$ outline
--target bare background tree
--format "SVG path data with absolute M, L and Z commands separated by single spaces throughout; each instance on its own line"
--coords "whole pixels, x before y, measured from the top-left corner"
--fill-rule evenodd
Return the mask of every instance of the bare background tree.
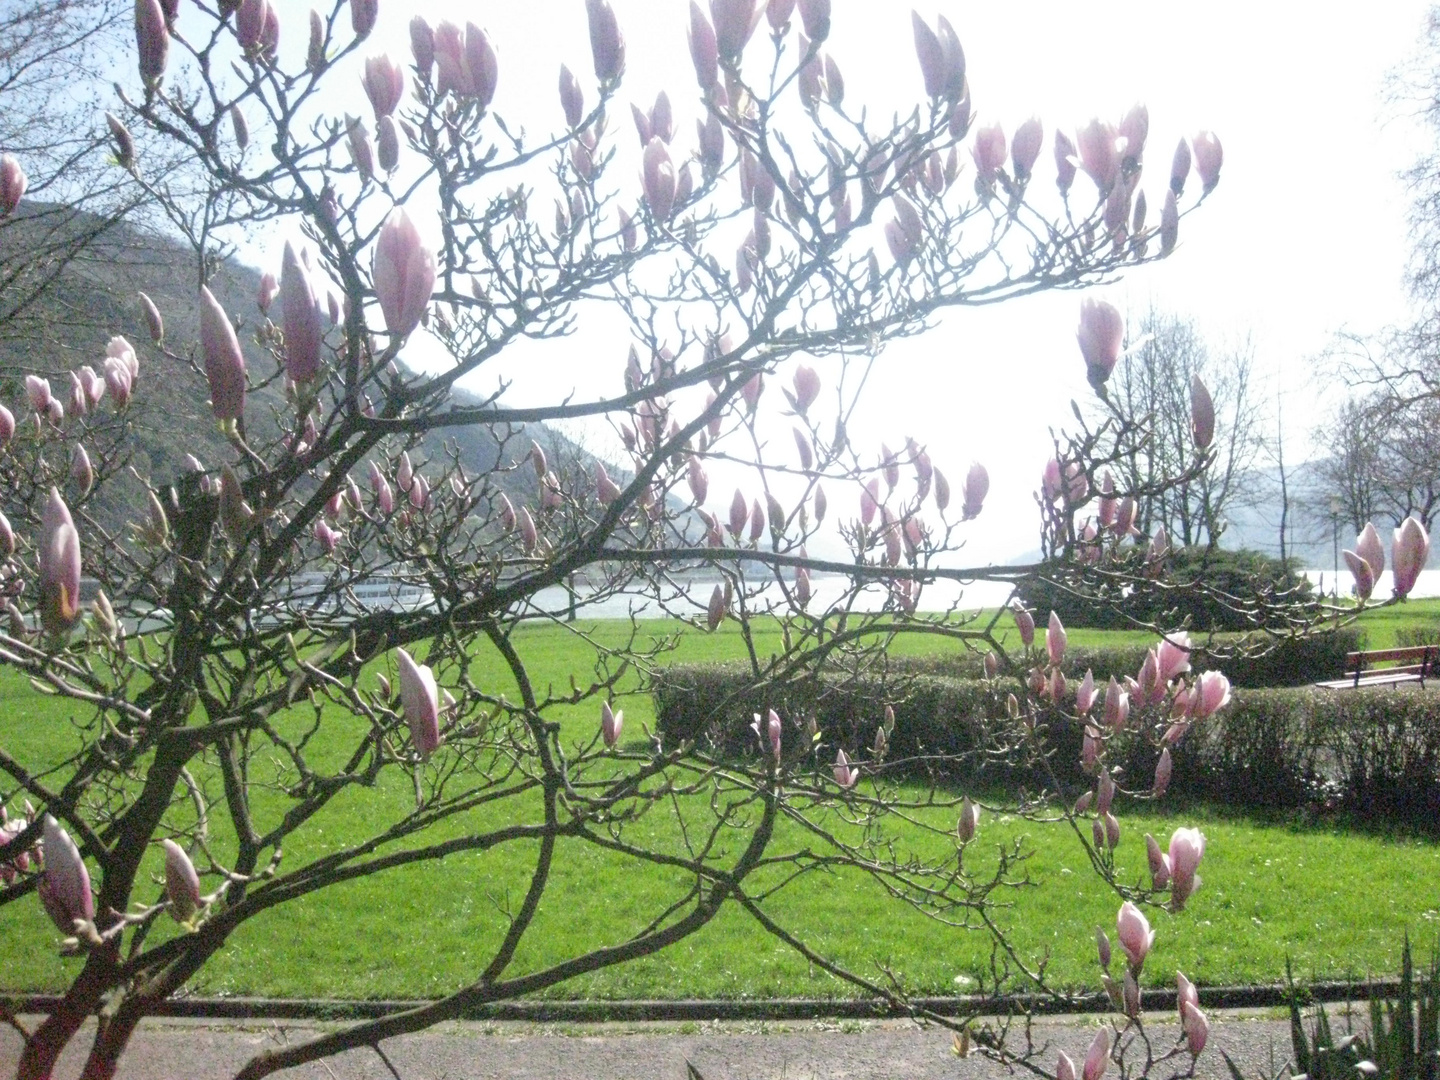
M 1248 340 L 1219 352 L 1213 351 L 1195 320 L 1151 307 L 1128 329 L 1133 342 L 1108 385 L 1108 392 L 1128 415 L 1154 417 L 1146 438 L 1127 450 L 1118 466 L 1116 480 L 1125 491 L 1146 488 L 1183 478 L 1194 463 L 1190 393 L 1192 378 L 1202 379 L 1214 402 L 1218 433 L 1212 467 L 1168 485 L 1165 494 L 1143 506 L 1136 525 L 1147 537 L 1163 526 L 1172 543 L 1188 546 L 1217 543 L 1224 531 L 1226 509 L 1257 498 L 1252 476 L 1266 436 L 1265 394 L 1256 385 L 1252 347 Z

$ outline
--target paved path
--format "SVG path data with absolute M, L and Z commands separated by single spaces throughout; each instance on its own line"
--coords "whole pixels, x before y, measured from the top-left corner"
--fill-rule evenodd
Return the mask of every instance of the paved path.
M 403 1080 L 686 1080 L 689 1061 L 705 1080 L 962 1080 L 1009 1075 L 976 1054 L 961 1062 L 952 1052 L 950 1033 L 901 1021 L 690 1024 L 618 1024 L 546 1026 L 518 1023 L 454 1023 L 383 1044 Z M 120 1069 L 118 1080 L 223 1080 L 257 1052 L 281 1043 L 303 1041 L 326 1028 L 314 1023 L 155 1020 L 142 1024 Z M 1272 1076 L 1289 1055 L 1288 1025 L 1263 1015 L 1233 1013 L 1213 1017 L 1210 1046 L 1199 1062 L 1198 1077 L 1229 1077 L 1216 1048 L 1225 1048 L 1240 1065 L 1246 1080 Z M 291 1080 L 390 1080 L 391 1074 L 373 1052 L 366 1049 L 279 1075 Z M 1055 1051 L 1064 1050 L 1079 1062 L 1094 1032 L 1095 1016 L 1037 1021 L 1037 1039 L 1050 1041 L 1046 1062 L 1053 1069 Z M 11 1075 L 19 1047 L 18 1036 L 9 1031 L 0 1036 L 0 1075 Z M 1168 1014 L 1147 1027 L 1156 1046 L 1169 1046 L 1177 1035 Z M 80 1054 L 64 1058 L 54 1080 L 74 1078 L 80 1065 Z

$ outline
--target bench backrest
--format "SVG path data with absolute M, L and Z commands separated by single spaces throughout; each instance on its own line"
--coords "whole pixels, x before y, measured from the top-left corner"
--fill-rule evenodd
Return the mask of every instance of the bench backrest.
M 1436 662 L 1440 660 L 1440 646 L 1413 646 L 1378 650 L 1351 652 L 1347 654 L 1346 670 L 1358 672 L 1369 669 L 1378 663 L 1393 662 L 1405 664 L 1421 664 L 1428 670 L 1436 666 Z

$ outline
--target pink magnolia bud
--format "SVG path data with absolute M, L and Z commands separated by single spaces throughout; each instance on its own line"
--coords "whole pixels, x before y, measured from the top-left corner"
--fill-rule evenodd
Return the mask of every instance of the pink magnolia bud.
M 831 26 L 831 7 L 830 0 L 797 0 L 805 36 L 812 42 L 817 43 L 824 41 L 828 37 Z
M 1176 194 L 1172 191 L 1167 193 L 1162 209 L 1160 231 L 1160 254 L 1164 256 L 1168 255 L 1174 250 L 1178 237 L 1179 214 Z
M 1393 567 L 1394 597 L 1403 599 L 1413 588 L 1428 559 L 1429 539 L 1424 527 L 1414 517 L 1407 517 L 1395 531 L 1392 546 L 1391 561 Z
M 1063 196 L 1067 194 L 1073 183 L 1076 173 L 1077 150 L 1072 140 L 1063 132 L 1056 130 L 1054 142 L 1054 151 L 1057 170 L 1057 186 Z
M 46 814 L 42 820 L 42 829 L 45 870 L 37 891 L 43 907 L 63 934 L 70 935 L 76 932 L 75 921 L 91 922 L 94 918 L 94 903 L 88 871 L 73 840 L 51 815 Z
M 973 463 L 967 473 L 964 490 L 963 515 L 966 520 L 974 519 L 980 513 L 989 488 L 989 480 L 988 473 L 984 466 L 978 463 Z
M 1090 123 L 1078 132 L 1078 150 L 1081 166 L 1094 182 L 1102 199 L 1109 194 L 1119 178 L 1121 162 L 1117 146 L 1118 134 L 1113 126 L 1094 118 Z
M 7 558 L 14 554 L 16 547 L 14 532 L 8 519 L 0 512 L 0 557 Z
M 976 129 L 972 152 L 977 171 L 978 182 L 987 186 L 993 183 L 998 173 L 1004 166 L 1007 156 L 1007 142 L 1003 129 L 999 123 Z
M 1386 562 L 1384 549 L 1378 533 L 1373 524 L 1368 522 L 1357 538 L 1354 551 L 1369 564 L 1374 580 L 1378 582 L 1380 576 L 1384 571 Z
M 609 702 L 605 700 L 601 707 L 601 732 L 604 743 L 607 748 L 613 748 L 619 740 L 623 727 L 623 710 L 613 710 Z
M 513 530 L 517 523 L 517 516 L 513 506 L 507 496 L 503 492 L 499 494 L 498 505 L 498 515 L 502 530 L 508 533 Z
M 466 63 L 463 32 L 456 24 L 447 20 L 442 22 L 436 27 L 433 37 L 434 58 L 437 66 L 436 81 L 436 93 L 441 96 L 451 92 L 460 97 L 471 97 L 474 91 L 473 79 Z
M 1164 559 L 1170 553 L 1170 545 L 1167 533 L 1163 526 L 1158 526 L 1155 533 L 1151 539 L 1147 553 L 1147 560 L 1153 563 Z
M 1061 670 L 1057 667 L 1050 669 L 1047 692 L 1052 702 L 1058 705 L 1066 696 L 1067 682 Z M 1093 765 L 1093 759 L 1087 761 L 1087 767 Z
M 482 110 L 488 108 L 493 99 L 498 82 L 498 57 L 485 31 L 474 24 L 466 22 L 463 57 L 470 83 L 470 94 L 478 103 Z
M 597 461 L 595 468 L 597 491 L 597 498 L 601 505 L 608 506 L 617 500 L 621 494 L 621 489 L 610 477 L 603 464 Z
M 1096 787 L 1096 809 L 1102 815 L 1110 813 L 1116 791 L 1116 785 L 1108 771 L 1102 771 Z
M 573 130 L 579 127 L 584 116 L 584 100 L 583 91 L 574 75 L 566 65 L 562 64 L 559 77 L 559 96 L 568 127 Z
M 331 527 L 329 523 L 322 518 L 318 518 L 313 527 L 313 536 L 327 555 L 335 553 L 341 535 Z
M 878 478 L 871 478 L 862 488 L 860 496 L 860 512 L 862 525 L 868 528 L 873 523 L 879 504 L 878 488 L 879 484 Z
M 1117 513 L 1115 527 L 1115 533 L 1118 538 L 1123 539 L 1131 534 L 1134 529 L 1134 522 L 1137 508 L 1134 498 L 1128 496 L 1121 500 Z
M 359 118 L 346 115 L 347 140 L 352 162 L 363 182 L 369 182 L 374 177 L 374 156 L 373 147 L 368 131 Z
M 1023 183 L 1029 179 L 1043 144 L 1043 126 L 1038 118 L 1032 117 L 1018 127 L 1011 141 L 1010 155 L 1017 180 Z
M 754 0 L 709 0 L 718 55 L 732 65 L 738 63 L 761 15 L 761 10 Z
M 404 94 L 405 78 L 402 68 L 391 60 L 388 54 L 366 58 L 362 84 L 373 110 L 376 122 L 393 114 Z
M 1028 648 L 1033 644 L 1035 631 L 1035 622 L 1032 614 L 1017 602 L 1011 609 L 1013 618 L 1024 647 Z
M 603 85 L 616 82 L 624 72 L 625 62 L 625 43 L 614 13 L 608 0 L 586 0 L 589 34 L 596 76 Z
M 1208 1021 L 1203 1012 L 1193 1003 L 1186 1001 L 1181 1005 L 1182 1025 L 1187 1043 L 1187 1048 L 1193 1057 L 1197 1058 L 1203 1050 L 1208 1039 L 1209 1029 Z
M 243 415 L 246 389 L 245 362 L 234 328 L 225 312 L 207 287 L 200 286 L 200 323 L 202 350 L 214 414 L 222 423 L 239 419 Z
M 1098 958 L 1102 968 L 1108 969 L 1112 958 L 1111 942 L 1102 928 L 1097 926 L 1095 934 Z
M 376 141 L 377 159 L 380 168 L 389 173 L 397 169 L 399 158 L 399 135 L 393 116 L 383 116 L 377 123 Z M 329 298 L 332 323 L 338 323 L 336 302 L 333 292 Z
M 795 0 L 768 0 L 765 9 L 766 18 L 774 31 L 781 33 L 787 27 L 795 6 Z
M 1058 667 L 1062 664 L 1067 642 L 1067 634 L 1057 613 L 1052 610 L 1049 619 L 1046 635 L 1046 646 L 1051 666 Z
M 413 58 L 422 81 L 428 81 L 435 58 L 435 36 L 427 21 L 421 15 L 415 15 L 409 23 L 409 31 Z
M 963 798 L 957 824 L 957 835 L 960 843 L 967 844 L 973 839 L 977 831 L 980 814 L 980 807 L 970 799 L 968 795 Z
M 652 137 L 645 147 L 643 158 L 642 183 L 647 204 L 654 218 L 660 222 L 668 221 L 673 211 L 676 191 L 676 173 L 667 148 L 662 140 Z
M 1073 809 L 1074 815 L 1078 817 L 1082 816 L 1088 813 L 1094 802 L 1095 796 L 1094 791 L 1086 791 L 1077 799 Z
M 200 888 L 198 875 L 190 858 L 183 848 L 173 840 L 165 839 L 161 841 L 165 851 L 166 896 L 169 903 L 169 913 L 178 922 L 186 922 L 200 907 Z
M 408 336 L 418 326 L 428 304 L 435 280 L 436 272 L 434 254 L 422 245 L 418 231 L 402 208 L 396 208 L 382 226 L 376 245 L 372 266 L 373 285 L 389 332 L 400 337 Z
M 1047 461 L 1042 474 L 1042 492 L 1046 501 L 1053 502 L 1059 500 L 1063 492 L 1060 462 L 1056 459 L 1052 458 Z
M 281 305 L 288 377 L 298 385 L 308 384 L 319 375 L 321 363 L 321 348 L 324 330 L 321 309 L 306 270 L 288 240 L 284 249 L 279 297 Z
M 1374 575 L 1368 562 L 1356 553 L 1350 550 L 1344 550 L 1342 554 L 1346 564 L 1354 578 L 1356 595 L 1363 602 L 1370 598 L 1375 584 Z
M 518 522 L 521 533 L 523 550 L 528 554 L 534 551 L 538 543 L 538 532 L 532 516 L 527 507 L 522 507 L 518 512 Z
M 1218 671 L 1208 671 L 1201 674 L 1196 681 L 1194 698 L 1190 711 L 1190 719 L 1199 720 L 1210 716 L 1229 703 L 1231 694 L 1230 682 L 1224 674 Z
M 809 570 L 803 566 L 796 569 L 793 593 L 796 603 L 803 608 L 808 604 L 812 594 Z
M 439 704 L 437 687 L 431 668 L 417 663 L 405 649 L 399 647 L 396 652 L 399 688 L 403 714 L 409 726 L 413 745 L 422 761 L 427 759 L 439 745 L 440 739 L 438 726 Z
M 776 711 L 772 708 L 768 710 L 762 731 L 762 719 L 758 713 L 754 714 L 754 720 L 751 726 L 760 741 L 763 750 L 767 743 L 776 765 L 780 764 L 782 753 L 782 723 Z
M 1120 828 L 1118 820 L 1112 812 L 1105 812 L 1101 819 L 1104 825 L 1106 845 L 1112 851 L 1117 847 L 1120 841 Z
M 815 493 L 813 505 L 816 524 L 822 523 L 825 518 L 828 506 L 823 487 L 817 484 L 815 488 Z
M 765 511 L 758 498 L 752 500 L 752 504 L 749 519 L 750 527 L 749 538 L 752 543 L 757 543 L 764 534 L 766 521 Z
M 1201 882 L 1196 873 L 1204 852 L 1205 840 L 1203 833 L 1193 828 L 1178 828 L 1172 835 L 1169 847 L 1169 860 L 1171 879 L 1172 908 L 1177 911 L 1183 909 L 1185 902 Z
M 135 0 L 135 25 L 139 73 L 143 82 L 152 83 L 160 79 L 166 67 L 169 41 L 169 34 L 160 0 Z
M 1100 818 L 1098 817 L 1092 820 L 1092 840 L 1094 847 L 1098 853 L 1100 849 L 1104 847 L 1106 838 L 1104 826 Z
M 1184 1007 L 1188 1004 L 1198 1008 L 1199 1004 L 1199 998 L 1198 991 L 1192 982 L 1178 970 L 1176 974 L 1177 992 L 1177 1009 L 1183 1017 Z
M 915 45 L 927 96 L 933 99 L 957 103 L 965 94 L 965 60 L 957 38 L 949 23 L 941 16 L 936 33 L 912 10 L 912 23 Z
M 896 211 L 896 218 L 885 226 L 885 234 L 890 250 L 897 263 L 904 265 L 918 252 L 925 238 L 926 229 L 917 209 L 904 195 L 897 194 L 891 199 Z
M 983 659 L 983 666 L 986 679 L 993 679 L 998 675 L 999 667 L 999 659 L 993 651 L 987 651 Z
M 1169 181 L 1169 191 L 1177 197 L 1183 194 L 1185 183 L 1190 171 L 1192 158 L 1189 143 L 1182 137 L 1178 143 L 1173 156 Z
M 16 159 L 11 154 L 4 154 L 0 159 L 0 216 L 7 216 L 14 212 L 22 198 L 27 186 L 27 177 Z
M 72 481 L 82 497 L 88 494 L 93 486 L 95 477 L 93 468 L 88 454 L 83 445 L 77 443 L 73 449 L 70 471 L 70 476 Z
M 1081 1080 L 1099 1080 L 1104 1074 L 1108 1065 L 1110 1046 L 1108 1029 L 1103 1028 L 1097 1032 L 1086 1055 L 1082 1068 Z
M 1125 1015 L 1133 1020 L 1138 1018 L 1140 1013 L 1140 993 L 1138 983 L 1133 973 L 1127 969 L 1124 974 L 1122 982 L 1122 1010 Z
M 1168 888 L 1170 881 L 1170 861 L 1168 855 L 1163 852 L 1158 843 L 1152 835 L 1146 834 L 1147 857 L 1152 880 L 1153 888 L 1157 890 Z
M 883 476 L 887 486 L 887 491 L 893 491 L 899 484 L 899 470 L 898 461 L 896 457 L 886 444 L 882 443 L 880 453 L 880 464 Z
M 726 597 L 721 587 L 718 583 L 713 590 L 707 608 L 707 626 L 710 631 L 716 630 L 723 620 L 726 614 L 727 608 Z
M 1106 725 L 1117 733 L 1123 730 L 1128 719 L 1129 707 L 1129 697 L 1124 688 L 1111 676 L 1106 692 L 1103 718 Z
M 1087 376 L 1092 386 L 1098 389 L 1108 380 L 1118 360 L 1124 336 L 1124 320 L 1117 308 L 1107 302 L 1087 298 L 1082 303 L 1077 339 L 1087 366 Z
M 1073 1061 L 1063 1052 L 1059 1052 L 1058 1057 L 1056 1080 L 1077 1080 L 1077 1072 Z
M 1172 775 L 1173 765 L 1169 747 L 1164 747 L 1162 751 L 1156 766 L 1152 790 L 1153 795 L 1157 798 L 1163 796 L 1168 787 Z
M 814 463 L 812 448 L 809 438 L 799 427 L 792 429 L 793 435 L 800 461 L 801 469 L 806 472 L 810 471 Z
M 1122 948 L 1126 953 L 1131 970 L 1137 972 L 1141 970 L 1147 954 L 1153 944 L 1155 935 L 1143 913 L 1136 905 L 1126 900 L 1122 905 L 1117 916 L 1117 927 L 1118 937 Z
M 1197 374 L 1192 377 L 1190 390 L 1191 412 L 1191 430 L 1197 450 L 1204 452 L 1209 446 L 1214 437 L 1215 425 L 1215 415 L 1213 401 L 1209 392 Z
M 279 294 L 279 283 L 275 276 L 268 272 L 264 272 L 261 276 L 256 298 L 256 302 L 262 314 L 267 314 L 274 299 Z
M 1218 183 L 1219 175 L 1223 159 L 1223 152 L 1219 139 L 1211 132 L 1200 132 L 1192 140 L 1195 170 L 1202 183 L 1202 193 L 1208 195 Z
M 42 519 L 42 532 L 38 553 L 40 619 L 45 632 L 53 636 L 63 636 L 73 627 L 79 616 L 79 596 L 81 569 L 81 553 L 79 536 L 70 513 L 57 489 L 52 485 Z
M 1160 684 L 1167 684 L 1179 675 L 1190 671 L 1190 653 L 1191 649 L 1188 631 L 1181 631 L 1162 638 L 1156 650 L 1157 670 L 1157 678 Z
M 53 396 L 52 390 L 48 379 L 34 375 L 27 375 L 25 379 L 27 398 L 32 409 L 39 413 L 45 412 L 48 408 Z
M 350 6 L 353 32 L 357 38 L 365 38 L 371 33 L 375 26 L 378 15 L 378 0 L 350 0 Z
M 729 512 L 728 524 L 730 533 L 738 539 L 740 535 L 744 530 L 749 517 L 749 509 L 742 492 L 737 488 L 733 496 Z
M 1092 672 L 1088 668 L 1076 694 L 1075 708 L 1078 714 L 1084 716 L 1089 713 L 1097 697 L 1097 692 Z
M 942 513 L 948 506 L 950 499 L 950 491 L 948 480 L 937 466 L 932 472 L 935 502 L 937 507 Z
M 786 395 L 796 412 L 804 416 L 809 408 L 818 397 L 821 389 L 821 381 L 817 372 L 811 367 L 802 364 L 797 366 L 793 379 L 794 393 Z
M 859 769 L 851 765 L 843 749 L 838 749 L 833 769 L 833 774 L 837 784 L 843 789 L 847 790 L 854 787 L 859 777 Z

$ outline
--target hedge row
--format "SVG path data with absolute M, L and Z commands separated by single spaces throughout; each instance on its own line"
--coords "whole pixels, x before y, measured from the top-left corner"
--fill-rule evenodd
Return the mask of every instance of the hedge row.
M 1213 657 L 1198 649 L 1191 662 L 1196 670 L 1221 670 L 1235 687 L 1259 688 L 1303 686 L 1323 679 L 1344 677 L 1346 653 L 1359 649 L 1363 633 L 1352 626 L 1308 637 L 1281 639 L 1263 654 Z M 1067 678 L 1080 679 L 1088 668 L 1098 683 L 1104 683 L 1112 676 L 1138 676 L 1148 645 L 1092 647 L 1072 646 L 1066 652 L 1064 668 Z M 961 679 L 983 678 L 983 655 L 967 650 L 914 657 L 890 658 L 889 669 L 896 674 L 935 675 Z M 1216 652 L 1233 651 L 1239 639 L 1234 635 L 1216 635 Z M 1036 647 L 1043 651 L 1043 630 L 1037 630 Z
M 1412 687 L 1335 691 L 1285 688 L 1237 690 L 1227 710 L 1193 729 L 1173 752 L 1172 792 L 1177 796 L 1206 798 L 1249 808 L 1291 809 L 1314 806 L 1347 811 L 1364 820 L 1406 821 L 1429 831 L 1440 829 L 1440 698 Z M 788 721 L 814 715 L 828 756 L 837 745 L 865 759 L 887 703 L 897 714 L 890 759 L 929 756 L 929 768 L 955 784 L 1046 785 L 1050 768 L 1068 791 L 1088 784 L 1079 769 L 1081 730 L 1073 721 L 1056 721 L 1045 731 L 1052 754 L 1048 768 L 1010 752 L 1011 726 L 1001 718 L 1006 684 L 928 675 L 838 680 L 822 677 L 781 684 L 756 684 L 736 666 L 683 666 L 664 669 L 654 686 L 658 726 L 669 743 L 688 738 L 721 755 L 738 756 L 757 753 L 750 725 L 753 713 L 773 707 Z M 1114 757 L 1140 785 L 1147 784 L 1157 753 L 1137 738 L 1114 746 Z M 799 745 L 797 730 L 791 728 L 786 746 Z

